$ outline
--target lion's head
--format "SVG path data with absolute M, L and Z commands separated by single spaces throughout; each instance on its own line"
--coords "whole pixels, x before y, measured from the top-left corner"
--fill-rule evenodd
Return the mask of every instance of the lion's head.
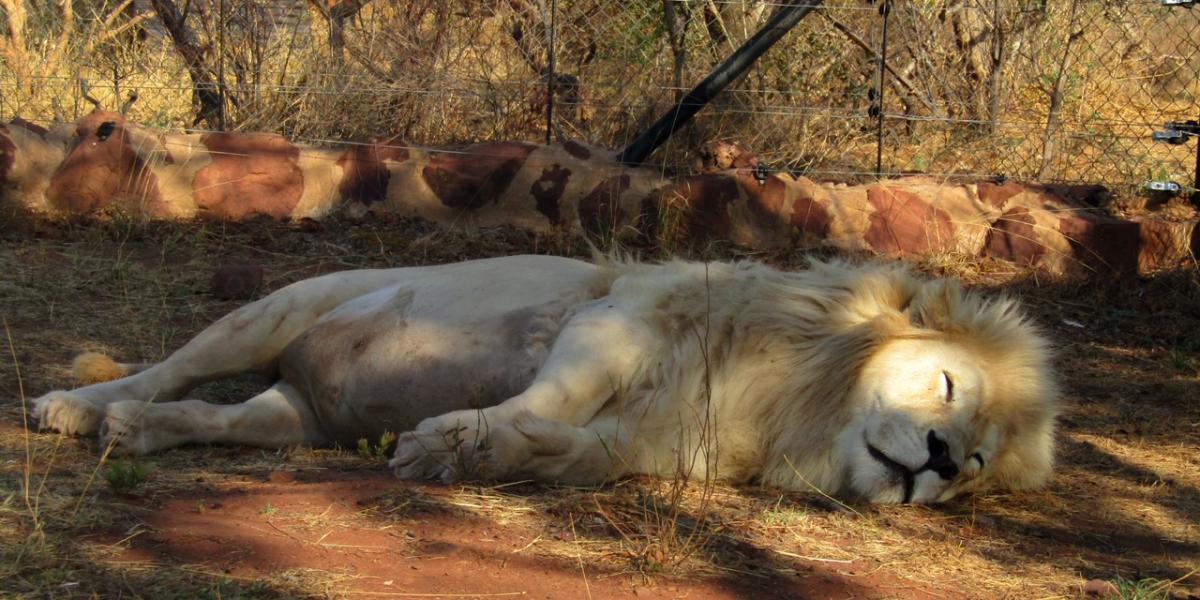
M 777 458 L 764 474 L 764 481 L 786 487 L 813 487 L 872 502 L 940 502 L 964 492 L 1028 489 L 1042 485 L 1052 471 L 1054 426 L 1058 393 L 1052 374 L 1048 343 L 1012 300 L 962 290 L 955 281 L 918 279 L 902 266 L 878 265 L 853 268 L 841 263 L 816 263 L 794 286 L 808 299 L 789 301 L 797 328 L 828 323 L 820 344 L 796 347 L 797 363 L 783 396 L 805 398 L 778 415 Z M 828 453 L 813 453 L 814 440 L 829 440 Z
M 848 426 L 838 434 L 835 449 L 846 468 L 847 493 L 878 502 L 940 502 L 964 492 L 994 489 L 1025 489 L 1040 486 L 1051 472 L 1053 453 L 1053 424 L 1056 413 L 1057 391 L 1050 375 L 1047 344 L 1010 300 L 987 300 L 975 293 L 965 293 L 952 281 L 920 282 L 896 308 L 899 318 L 884 314 L 880 325 L 885 331 L 862 365 L 848 403 L 855 409 Z

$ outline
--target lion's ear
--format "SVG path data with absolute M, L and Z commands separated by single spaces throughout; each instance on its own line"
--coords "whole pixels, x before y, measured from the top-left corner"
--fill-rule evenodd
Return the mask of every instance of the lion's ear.
M 927 282 L 915 291 L 914 295 L 906 304 L 905 311 L 913 325 L 924 328 L 941 329 L 954 322 L 962 302 L 963 292 L 961 284 L 956 280 L 937 280 Z

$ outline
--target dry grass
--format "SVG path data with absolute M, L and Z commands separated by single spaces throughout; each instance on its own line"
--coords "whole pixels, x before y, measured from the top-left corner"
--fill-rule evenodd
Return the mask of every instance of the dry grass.
M 1180 597 L 1200 592 L 1194 569 L 1200 562 L 1200 416 L 1194 399 L 1200 389 L 1200 345 L 1190 335 L 1200 329 L 1200 287 L 1191 273 L 1178 273 L 1139 284 L 1083 287 L 1009 283 L 1058 342 L 1068 394 L 1058 475 L 1045 492 L 964 499 L 944 507 L 843 507 L 817 496 L 710 485 L 703 481 L 632 480 L 596 490 L 519 485 L 434 488 L 400 485 L 354 514 L 333 514 L 317 508 L 268 515 L 284 534 L 314 545 L 332 527 L 376 529 L 413 523 L 430 514 L 462 515 L 490 527 L 536 532 L 520 554 L 587 564 L 589 577 L 602 576 L 745 578 L 769 583 L 830 573 L 891 596 L 908 597 L 907 588 L 975 598 L 1076 597 L 1086 578 L 1156 579 Z M 232 577 L 199 563 L 129 560 L 122 537 L 146 536 L 145 512 L 173 499 L 194 496 L 202 513 L 204 493 L 261 480 L 262 474 L 280 470 L 335 474 L 379 469 L 378 460 L 358 456 L 354 449 L 266 452 L 229 449 L 181 449 L 153 457 L 154 469 L 128 498 L 105 485 L 94 442 L 23 432 L 20 397 L 68 384 L 70 358 L 81 350 L 100 350 L 128 360 L 157 360 L 237 303 L 214 300 L 206 294 L 208 277 L 218 263 L 256 262 L 265 266 L 268 290 L 317 273 L 350 267 L 432 263 L 529 251 L 585 256 L 588 249 L 573 241 L 502 229 L 467 235 L 406 221 L 295 226 L 262 222 L 233 225 L 211 223 L 141 224 L 116 221 L 84 227 L 24 223 L 0 247 L 4 317 L 16 354 L 0 366 L 0 518 L 0 591 L 21 597 L 141 594 L 153 588 L 155 597 L 317 597 L 358 580 L 336 569 Z M 1012 278 L 1002 267 L 947 257 L 932 258 L 923 268 L 985 282 Z M 264 382 L 242 379 L 204 387 L 202 397 L 221 402 L 239 401 L 262 387 Z M 803 261 L 801 253 L 763 257 L 785 266 Z

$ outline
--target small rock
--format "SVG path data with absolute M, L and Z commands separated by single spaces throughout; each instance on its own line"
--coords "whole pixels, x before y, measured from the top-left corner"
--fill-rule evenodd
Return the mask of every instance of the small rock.
M 242 265 L 224 265 L 219 267 L 214 271 L 210 284 L 210 292 L 214 297 L 224 300 L 243 300 L 252 298 L 261 287 L 263 282 L 264 274 L 263 268 L 259 265 L 244 264 Z
M 996 528 L 997 524 L 996 519 L 988 516 L 978 515 L 974 517 L 975 524 L 982 527 L 991 528 Z
M 299 229 L 304 232 L 310 233 L 314 232 L 318 232 L 323 229 L 323 225 L 320 221 L 307 217 L 305 217 L 299 220 Z
M 294 473 L 289 471 L 272 471 L 268 476 L 268 480 L 272 483 L 291 483 L 295 482 L 296 478 Z
M 1083 588 L 1084 593 L 1088 596 L 1105 598 L 1115 595 L 1118 591 L 1116 586 L 1111 581 L 1100 579 L 1093 579 L 1086 582 Z
M 435 540 L 423 545 L 421 549 L 423 554 L 435 556 L 443 556 L 452 554 L 457 551 L 457 546 L 449 542 Z
M 634 595 L 640 597 L 649 597 L 652 591 L 647 588 L 643 587 L 634 587 L 633 590 Z

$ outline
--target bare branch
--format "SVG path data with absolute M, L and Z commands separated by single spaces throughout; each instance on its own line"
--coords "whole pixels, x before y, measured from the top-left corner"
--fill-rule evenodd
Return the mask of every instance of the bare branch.
M 706 0 L 704 7 L 705 25 L 710 37 L 715 45 L 727 45 L 731 51 L 736 48 L 730 38 L 730 35 L 722 17 L 720 9 L 715 4 L 712 0 Z
M 329 13 L 332 19 L 340 21 L 350 17 L 358 12 L 368 4 L 371 0 L 342 0 L 330 8 Z
M 51 74 L 53 69 L 60 65 L 63 56 L 70 44 L 70 40 L 74 27 L 74 12 L 72 0 L 61 0 L 62 23 L 54 49 L 42 64 L 41 75 L 45 77 Z
M 942 116 L 942 111 L 935 106 L 930 100 L 919 94 L 914 84 L 898 71 L 889 63 L 885 62 L 884 67 L 909 96 L 913 97 L 935 116 Z M 879 60 L 880 56 L 877 50 L 856 34 L 847 26 L 828 14 L 824 9 L 815 11 L 831 23 L 831 25 L 845 36 L 852 42 L 867 52 L 872 60 Z
M 25 33 L 27 24 L 27 12 L 25 8 L 23 0 L 0 0 L 0 8 L 3 8 L 7 15 L 9 34 L 9 41 L 12 45 L 24 50 L 26 47 Z
M 210 126 L 220 129 L 224 129 L 223 108 L 223 100 L 204 57 L 203 52 L 196 42 L 195 37 L 185 23 L 186 13 L 180 13 L 173 0 L 150 0 L 155 11 L 171 38 L 177 51 L 183 59 L 193 84 L 193 102 L 198 112 L 192 125 L 198 124 L 202 120 L 207 121 Z
M 95 109 L 102 110 L 104 105 L 97 99 L 90 94 L 90 86 L 87 80 L 83 78 L 78 78 L 78 84 L 81 95 L 84 99 L 93 105 Z
M 1069 26 L 1072 30 L 1067 37 L 1058 69 L 1050 94 L 1050 105 L 1048 110 L 1046 127 L 1043 139 L 1042 162 L 1038 175 L 1039 179 L 1043 180 L 1048 178 L 1057 149 L 1056 138 L 1060 123 L 1064 92 L 1063 88 L 1074 44 L 1084 34 L 1084 26 L 1080 25 L 1077 30 L 1077 12 L 1079 0 L 1073 0 L 1070 7 Z
M 111 20 L 118 14 L 114 12 L 105 20 L 105 24 L 101 31 L 90 37 L 85 44 L 83 51 L 84 54 L 89 54 L 94 51 L 96 47 L 121 35 L 131 29 L 153 18 L 153 13 L 145 13 L 132 17 L 127 21 L 115 27 L 111 26 Z
M 322 16 L 324 16 L 329 26 L 329 41 L 331 54 L 334 60 L 339 63 L 343 60 L 343 55 L 345 50 L 344 23 L 346 19 L 358 13 L 371 0 L 309 0 L 310 4 L 314 6 Z
M 128 96 L 125 102 L 123 102 L 120 108 L 119 112 L 123 115 L 127 115 L 130 109 L 134 103 L 138 100 L 139 96 L 137 90 L 132 90 Z
M 26 38 L 27 14 L 23 0 L 0 0 L 0 7 L 7 13 L 8 21 L 8 35 L 7 39 L 0 37 L 0 55 L 8 66 L 17 76 L 19 82 L 23 83 L 27 78 L 30 63 L 27 52 Z

